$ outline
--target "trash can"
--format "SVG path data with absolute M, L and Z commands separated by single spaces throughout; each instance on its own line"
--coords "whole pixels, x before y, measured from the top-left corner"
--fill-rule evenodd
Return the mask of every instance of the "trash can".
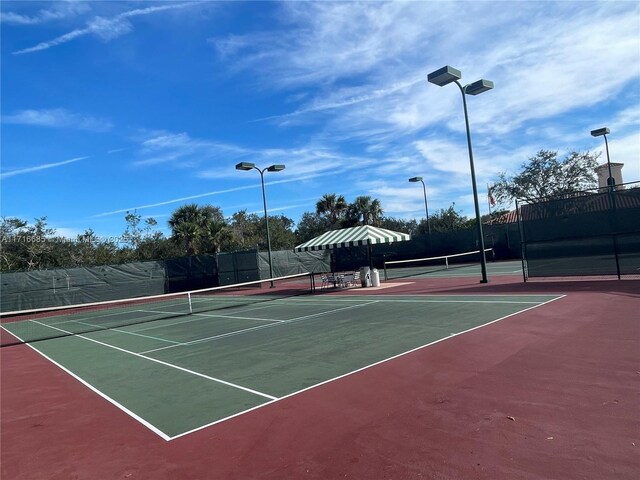
M 370 267 L 366 266 L 368 267 L 361 267 L 359 270 L 360 274 L 361 286 L 364 287 L 370 287 L 371 285 L 371 274 Z
M 378 269 L 374 268 L 371 272 L 371 282 L 373 287 L 379 287 L 380 285 L 380 277 Z

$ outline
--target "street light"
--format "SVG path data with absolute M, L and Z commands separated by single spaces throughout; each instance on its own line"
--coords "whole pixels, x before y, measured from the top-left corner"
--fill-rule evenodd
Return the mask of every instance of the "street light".
M 234 167 L 238 170 L 248 171 L 254 169 L 260 173 L 261 179 L 264 213 L 266 229 L 268 253 L 269 271 L 270 279 L 274 278 L 273 274 L 272 261 L 271 247 L 267 208 L 264 180 L 264 171 L 274 172 L 278 172 L 285 169 L 285 165 L 281 164 L 275 164 L 263 169 L 256 167 L 254 163 L 246 162 L 240 162 Z M 271 282 L 271 288 L 275 287 L 273 280 Z
M 479 205 L 472 149 L 466 99 L 466 95 L 477 95 L 494 88 L 494 83 L 488 80 L 482 79 L 464 86 L 460 85 L 461 72 L 453 67 L 447 65 L 429 74 L 427 78 L 429 82 L 439 86 L 444 86 L 454 82 L 459 88 L 462 95 L 468 147 L 473 193 L 478 237 L 480 248 L 481 267 L 482 275 L 481 283 L 487 283 L 487 271 L 485 254 L 484 249 L 484 240 Z
M 603 127 L 604 128 L 597 129 L 590 132 L 593 137 L 604 136 L 606 149 L 607 158 L 608 174 L 609 176 L 607 180 L 608 190 L 612 191 L 615 185 L 615 180 L 612 175 L 611 166 L 609 155 L 607 136 L 610 132 L 609 128 Z
M 413 177 L 409 179 L 409 182 L 415 183 L 417 182 L 421 182 L 423 186 L 424 198 L 426 215 L 426 219 L 428 230 L 429 237 L 431 233 L 430 228 L 429 218 L 428 207 L 426 189 L 425 182 L 424 182 L 422 177 Z
M 613 215 L 611 216 L 614 233 L 617 229 L 617 211 L 615 189 L 615 180 L 612 175 L 611 165 L 610 161 L 607 137 L 606 135 L 610 133 L 609 128 L 604 127 L 599 129 L 593 130 L 590 132 L 593 137 L 604 136 L 606 149 L 608 170 L 607 189 L 611 205 Z M 617 241 L 617 234 L 612 234 L 613 244 L 618 280 L 620 280 L 621 276 L 619 261 L 619 255 Z

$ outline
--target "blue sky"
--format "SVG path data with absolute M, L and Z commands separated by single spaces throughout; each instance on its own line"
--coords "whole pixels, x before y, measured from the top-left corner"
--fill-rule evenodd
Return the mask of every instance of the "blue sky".
M 188 202 L 218 205 L 227 217 L 240 210 L 263 213 L 259 173 L 236 171 L 234 165 L 243 160 L 265 167 L 278 162 L 286 165 L 284 172 L 264 174 L 270 214 L 283 214 L 297 221 L 325 193 L 344 194 L 349 202 L 361 194 L 379 198 L 387 216 L 421 219 L 424 207 L 421 184 L 408 183 L 408 177 L 424 176 L 431 213 L 454 204 L 465 216 L 474 216 L 461 95 L 454 85 L 440 88 L 426 82 L 426 74 L 448 64 L 462 70 L 464 83 L 484 78 L 494 81 L 496 89 L 467 99 L 482 212 L 487 213 L 486 186 L 502 171 L 513 173 L 540 149 L 558 150 L 562 157 L 571 150 L 605 151 L 603 139 L 589 136 L 591 129 L 608 126 L 611 161 L 624 163 L 624 182 L 640 181 L 640 5 L 637 1 L 519 2 L 163 2 L 5 1 L 1 2 L 1 215 L 31 220 L 44 215 L 60 235 L 75 236 L 88 228 L 105 237 L 122 233 L 127 210 L 156 218 L 163 233 L 172 210 Z

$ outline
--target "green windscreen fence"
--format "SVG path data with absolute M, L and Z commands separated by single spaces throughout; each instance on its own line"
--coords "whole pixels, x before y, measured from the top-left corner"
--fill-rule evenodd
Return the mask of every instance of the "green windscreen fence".
M 208 288 L 182 292 L 62 306 L 0 312 L 0 347 L 18 344 L 112 329 L 119 329 L 144 323 L 155 323 L 156 326 L 165 325 L 168 320 L 192 324 L 194 319 L 180 318 L 195 314 L 218 311 L 232 311 L 237 308 L 312 293 L 314 289 L 313 274 L 308 273 L 275 278 L 270 286 L 268 281 L 261 280 L 234 285 Z
M 165 266 L 163 261 L 152 261 L 148 262 L 133 262 L 129 264 L 21 272 L 8 272 L 0 274 L 0 311 L 12 311 L 111 300 L 127 297 L 145 296 L 165 293 Z
M 577 193 L 519 205 L 518 209 L 522 241 L 522 251 L 526 277 L 613 275 L 640 275 L 640 187 L 639 183 L 619 186 L 610 192 L 605 190 Z
M 270 278 L 267 252 L 247 251 L 189 256 L 159 261 L 133 262 L 127 264 L 20 272 L 5 272 L 0 274 L 0 312 L 24 310 L 80 304 L 189 291 L 226 285 L 230 285 Z M 330 271 L 330 258 L 328 252 L 311 252 L 273 251 L 272 256 L 274 276 L 286 276 L 309 272 L 320 273 Z
M 259 280 L 260 278 L 260 270 L 258 264 L 258 253 L 256 249 L 251 250 L 223 253 L 218 254 L 218 277 L 220 285 L 228 285 Z
M 218 263 L 215 255 L 197 255 L 164 260 L 166 277 L 165 288 L 165 293 L 169 293 L 180 292 L 204 288 L 215 287 L 219 285 L 218 274 Z
M 271 256 L 273 275 L 270 276 L 268 252 L 261 251 L 257 253 L 257 258 L 260 274 L 260 278 L 264 279 L 274 277 L 293 275 L 306 272 L 322 273 L 331 271 L 331 259 L 329 250 L 301 252 L 296 252 L 289 250 L 281 250 L 277 251 L 273 251 Z

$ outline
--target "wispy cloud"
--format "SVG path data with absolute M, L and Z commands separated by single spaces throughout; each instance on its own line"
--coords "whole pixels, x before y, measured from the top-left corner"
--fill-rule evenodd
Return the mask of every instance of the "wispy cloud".
M 13 12 L 0 11 L 0 22 L 3 23 L 17 25 L 37 25 L 53 21 L 60 20 L 86 13 L 90 7 L 85 3 L 74 1 L 59 1 L 53 3 L 51 8 L 39 10 L 36 14 L 31 16 Z
M 194 178 L 217 180 L 227 180 L 232 178 L 236 181 L 252 178 L 234 169 L 234 164 L 244 159 L 256 163 L 260 168 L 276 163 L 284 163 L 288 167 L 276 177 L 267 178 L 264 184 L 269 185 L 308 182 L 320 177 L 341 175 L 351 171 L 364 171 L 375 166 L 375 159 L 337 153 L 325 148 L 310 146 L 289 149 L 251 148 L 203 139 L 194 138 L 185 132 L 175 133 L 162 131 L 146 133 L 141 139 L 134 154 L 139 159 L 132 161 L 132 166 L 139 168 L 158 167 L 190 169 Z M 251 181 L 247 185 L 223 189 L 159 201 L 152 203 L 117 209 L 97 214 L 92 217 L 96 218 L 120 214 L 128 211 L 149 209 L 174 204 L 188 202 L 211 196 L 222 195 L 245 190 L 259 188 L 260 182 Z
M 516 6 L 502 2 L 484 3 L 463 2 L 333 3 L 291 3 L 282 6 L 283 20 L 294 26 L 283 35 L 278 31 L 255 32 L 211 40 L 231 70 L 250 70 L 258 76 L 261 86 L 297 92 L 306 91 L 301 104 L 289 112 L 268 117 L 288 125 L 293 118 L 322 112 L 327 135 L 348 133 L 362 138 L 398 137 L 443 124 L 455 131 L 463 131 L 464 123 L 458 121 L 460 95 L 425 84 L 426 72 L 448 63 L 463 70 L 466 79 L 472 81 L 481 76 L 494 80 L 497 88 L 489 95 L 475 98 L 473 115 L 478 131 L 502 135 L 522 127 L 531 121 L 557 115 L 605 101 L 640 76 L 640 42 L 637 35 L 638 6 L 627 2 L 611 4 L 575 2 L 544 3 L 544 12 L 539 2 L 521 2 Z M 451 18 L 456 18 L 456 35 L 450 35 Z M 474 44 L 473 53 L 469 52 L 468 44 Z
M 15 170 L 0 173 L 0 178 L 4 179 L 9 177 L 31 173 L 48 169 L 56 168 L 73 163 L 89 158 L 90 157 L 85 156 L 83 157 L 78 157 L 64 161 L 55 163 L 51 163 Z
M 244 146 L 195 138 L 186 133 L 155 132 L 147 138 L 141 141 L 136 155 L 137 159 L 132 162 L 132 166 L 142 168 L 163 166 L 167 168 L 192 169 L 194 177 L 209 179 L 225 179 L 237 177 L 238 173 L 233 167 L 239 161 L 249 161 L 262 167 L 277 163 L 287 165 L 287 169 L 278 175 L 288 176 L 302 176 L 332 172 L 336 174 L 342 171 L 363 168 L 373 163 L 374 159 L 363 156 L 347 155 L 333 150 L 329 147 L 310 144 L 305 146 L 286 148 L 262 148 Z
M 281 22 L 274 25 L 274 29 L 242 35 L 234 34 L 224 38 L 214 38 L 210 40 L 220 54 L 235 70 L 247 69 L 260 71 L 261 80 L 285 88 L 311 85 L 315 87 L 334 85 L 345 79 L 360 75 L 377 75 L 384 67 L 398 73 L 406 71 L 406 61 L 414 54 L 421 54 L 423 50 L 415 51 L 416 45 L 427 45 L 432 33 L 431 26 L 442 23 L 456 7 L 452 4 L 439 2 L 437 7 L 424 7 L 427 2 L 373 2 L 369 3 L 337 2 L 289 2 L 279 4 Z M 286 32 L 281 30 L 282 24 L 287 26 Z
M 364 102 L 374 101 L 414 86 L 422 82 L 422 80 L 412 80 L 392 85 L 388 87 L 376 88 L 371 89 L 367 86 L 358 87 L 355 91 L 341 90 L 332 98 L 317 99 L 311 104 L 293 112 L 257 119 L 256 121 L 279 119 L 285 119 L 309 113 L 318 112 L 352 106 Z
M 164 164 L 168 166 L 177 168 L 194 167 L 206 162 L 225 160 L 231 162 L 246 158 L 254 153 L 253 150 L 234 145 L 203 139 L 192 138 L 188 133 L 182 132 L 178 133 L 166 132 L 153 132 L 142 140 L 136 153 L 137 159 L 131 164 L 136 167 L 150 167 Z
M 134 17 L 148 15 L 164 11 L 190 7 L 200 2 L 187 2 L 182 3 L 149 7 L 127 11 L 110 18 L 96 17 L 88 23 L 86 27 L 81 29 L 77 29 L 48 41 L 42 42 L 34 46 L 13 52 L 14 55 L 26 54 L 44 50 L 69 42 L 77 38 L 89 35 L 93 35 L 106 42 L 112 40 L 133 30 L 133 26 L 129 20 Z
M 170 199 L 154 203 L 124 208 L 112 211 L 105 212 L 93 215 L 94 218 L 108 216 L 131 211 L 135 211 L 178 203 L 190 201 L 209 196 L 217 195 L 253 188 L 255 186 L 244 186 L 242 187 L 238 187 L 202 193 L 184 197 Z
M 255 184 L 214 191 L 183 197 L 166 200 L 154 203 L 125 208 L 93 215 L 94 218 L 103 217 L 131 211 L 135 211 L 178 203 L 187 202 L 206 197 L 225 194 L 244 190 L 260 188 L 260 183 L 255 183 Z M 265 182 L 265 185 L 272 185 L 297 182 L 323 175 L 321 174 L 314 174 L 316 175 L 297 176 L 294 178 L 288 178 Z M 290 208 L 294 207 L 286 207 Z
M 13 114 L 2 116 L 2 122 L 6 124 L 16 124 L 60 128 L 69 128 L 102 132 L 110 130 L 112 127 L 111 123 L 106 120 L 86 115 L 70 112 L 64 109 L 46 109 L 42 110 L 29 109 L 19 111 Z

